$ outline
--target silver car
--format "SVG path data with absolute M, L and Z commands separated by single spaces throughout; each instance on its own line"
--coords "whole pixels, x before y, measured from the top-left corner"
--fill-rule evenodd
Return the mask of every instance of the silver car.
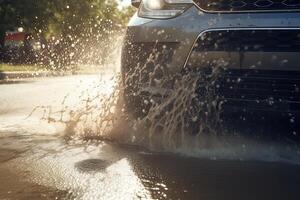
M 129 22 L 122 54 L 122 75 L 125 88 L 125 101 L 127 106 L 136 113 L 142 113 L 147 114 L 155 105 L 164 104 L 163 99 L 168 99 L 170 105 L 181 105 L 190 116 L 199 113 L 231 111 L 229 112 L 268 112 L 291 116 L 297 114 L 300 110 L 300 2 L 296 0 L 132 0 L 132 4 L 139 9 Z

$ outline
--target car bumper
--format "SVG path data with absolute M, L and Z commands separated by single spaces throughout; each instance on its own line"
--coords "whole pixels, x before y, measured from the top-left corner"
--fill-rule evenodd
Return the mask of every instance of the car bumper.
M 241 44 L 235 49 L 226 50 L 235 39 L 231 39 L 223 50 L 209 49 L 199 49 L 199 40 L 208 33 L 222 33 L 230 31 L 239 33 L 243 31 L 251 32 L 272 31 L 276 34 L 281 31 L 299 31 L 300 36 L 300 13 L 229 13 L 223 14 L 202 12 L 197 7 L 192 7 L 186 12 L 177 18 L 166 20 L 156 20 L 146 19 L 135 16 L 132 18 L 128 26 L 122 57 L 122 70 L 123 80 L 127 79 L 127 75 L 139 68 L 145 70 L 146 74 L 156 69 L 152 66 L 147 67 L 150 53 L 160 53 L 154 64 L 159 64 L 164 67 L 163 72 L 154 73 L 153 76 L 164 77 L 182 73 L 183 69 L 190 68 L 193 74 L 201 73 L 202 67 L 208 63 L 214 63 L 219 60 L 219 64 L 226 63 L 226 72 L 233 72 L 236 76 L 223 76 L 223 81 L 219 82 L 218 88 L 220 100 L 228 110 L 260 110 L 286 112 L 296 113 L 300 111 L 300 98 L 298 86 L 300 87 L 300 82 L 298 78 L 300 55 L 300 51 L 294 46 L 290 45 L 294 41 L 282 41 L 277 50 L 267 49 L 261 49 L 251 50 L 245 49 L 241 51 L 240 46 L 246 46 Z M 146 78 L 139 79 L 138 87 L 142 90 L 148 90 L 144 83 L 150 80 Z M 169 94 L 171 86 L 167 85 L 164 88 Z M 282 45 L 286 44 L 291 46 L 283 48 Z M 219 85 L 223 86 L 230 85 L 220 89 Z M 230 90 L 228 95 L 223 92 Z M 224 82 L 224 77 L 226 77 L 227 82 Z M 271 38 L 276 41 L 276 37 Z M 146 97 L 148 93 L 143 93 Z M 157 95 L 163 97 L 164 94 Z M 231 94 L 240 94 L 235 96 Z M 256 85 L 253 89 L 253 84 Z

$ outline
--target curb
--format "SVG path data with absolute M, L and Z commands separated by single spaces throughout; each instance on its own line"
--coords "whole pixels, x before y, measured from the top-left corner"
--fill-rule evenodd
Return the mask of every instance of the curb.
M 103 70 L 95 71 L 81 71 L 67 72 L 47 71 L 28 71 L 8 72 L 3 71 L 5 72 L 0 71 L 0 81 L 5 81 L 22 79 L 31 78 L 51 77 L 67 76 L 78 75 L 91 75 L 100 74 L 104 73 L 108 71 L 113 71 L 115 70 L 107 69 L 101 69 Z
M 29 71 L 27 72 L 0 72 L 0 80 L 20 79 L 30 78 L 47 77 L 63 76 L 72 75 L 76 74 L 77 73 L 67 72 L 54 72 L 40 71 L 42 72 L 36 71 Z

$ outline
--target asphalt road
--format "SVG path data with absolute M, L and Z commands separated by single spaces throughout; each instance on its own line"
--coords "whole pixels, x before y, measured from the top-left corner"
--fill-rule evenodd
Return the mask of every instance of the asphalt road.
M 110 74 L 98 75 L 61 77 L 36 79 L 0 84 L 0 199 L 201 199 L 205 200 L 234 199 L 299 199 L 300 175 L 300 165 L 296 163 L 256 161 L 229 160 L 225 159 L 209 159 L 209 157 L 195 158 L 190 158 L 173 154 L 151 152 L 143 148 L 101 141 L 65 140 L 64 135 L 64 127 L 58 124 L 50 124 L 40 119 L 42 112 L 36 112 L 31 118 L 26 118 L 36 106 L 50 106 L 54 109 L 59 108 L 65 96 L 69 96 L 67 106 L 75 106 L 80 102 L 79 97 L 83 91 L 91 88 L 101 80 L 106 79 L 106 83 L 100 90 L 104 93 L 111 92 Z

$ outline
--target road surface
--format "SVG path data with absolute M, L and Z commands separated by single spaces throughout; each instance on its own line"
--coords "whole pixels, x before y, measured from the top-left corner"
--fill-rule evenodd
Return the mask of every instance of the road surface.
M 40 120 L 41 112 L 36 113 L 27 119 L 27 117 L 36 106 L 50 106 L 54 109 L 60 107 L 64 97 L 68 94 L 70 100 L 67 105 L 74 106 L 80 102 L 79 97 L 81 92 L 91 88 L 101 80 L 107 79 L 107 83 L 100 90 L 104 93 L 111 92 L 110 75 L 102 74 L 101 79 L 99 75 L 76 76 L 34 79 L 0 84 L 0 199 L 201 199 L 205 200 L 262 199 L 299 199 L 300 193 L 300 164 L 273 160 L 268 159 L 269 154 L 265 156 L 266 160 L 255 161 L 255 159 L 246 160 L 238 159 L 218 159 L 209 156 L 196 158 L 181 156 L 176 154 L 152 152 L 140 147 L 94 140 L 87 141 L 79 140 L 65 140 L 63 126 Z M 213 152 L 206 152 L 207 156 Z M 255 155 L 261 154 L 257 151 Z

